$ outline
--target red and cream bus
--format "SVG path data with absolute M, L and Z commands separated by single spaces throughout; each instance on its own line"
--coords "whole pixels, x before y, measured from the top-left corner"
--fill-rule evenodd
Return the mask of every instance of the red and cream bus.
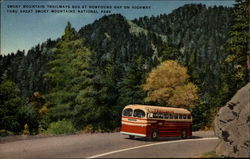
M 122 116 L 122 124 L 120 133 L 125 135 L 129 135 L 130 138 L 134 138 L 136 136 L 150 138 L 155 140 L 159 137 L 167 137 L 180 136 L 183 138 L 185 138 L 192 135 L 192 118 L 191 114 L 188 110 L 181 108 L 161 107 L 157 106 L 139 105 L 128 105 L 123 109 Z

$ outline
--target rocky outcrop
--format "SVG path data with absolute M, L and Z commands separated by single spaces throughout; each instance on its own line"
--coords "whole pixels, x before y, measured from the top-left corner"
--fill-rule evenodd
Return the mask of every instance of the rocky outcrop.
M 250 82 L 247 85 L 240 89 L 226 105 L 220 109 L 215 119 L 215 133 L 221 140 L 217 146 L 216 151 L 217 154 L 222 155 L 228 157 L 245 157 L 250 158 Z

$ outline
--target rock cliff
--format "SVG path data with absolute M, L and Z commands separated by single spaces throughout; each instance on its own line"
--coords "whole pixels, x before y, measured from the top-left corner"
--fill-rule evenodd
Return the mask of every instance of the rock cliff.
M 215 133 L 221 140 L 216 149 L 216 153 L 228 157 L 250 157 L 250 83 L 239 90 L 227 104 L 220 109 L 215 119 Z

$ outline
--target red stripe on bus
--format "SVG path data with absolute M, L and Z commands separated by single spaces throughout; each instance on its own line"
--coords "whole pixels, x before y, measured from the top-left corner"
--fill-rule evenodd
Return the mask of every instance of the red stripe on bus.
M 137 126 L 129 125 L 124 125 L 126 124 L 122 125 L 122 127 L 121 131 L 126 132 L 137 133 L 142 134 L 146 134 L 146 127 Z

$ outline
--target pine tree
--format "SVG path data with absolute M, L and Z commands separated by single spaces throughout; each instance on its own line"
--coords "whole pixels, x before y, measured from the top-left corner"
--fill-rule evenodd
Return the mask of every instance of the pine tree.
M 81 49 L 78 49 L 75 53 L 74 58 L 71 62 L 71 67 L 76 68 L 74 75 L 72 79 L 72 86 L 70 90 L 72 92 L 77 92 L 77 93 L 74 100 L 75 107 L 74 108 L 74 123 L 76 127 L 80 129 L 90 124 L 94 117 L 96 105 L 96 91 L 94 87 L 94 85 L 96 81 L 94 79 L 96 70 L 95 69 L 96 60 L 95 59 L 95 55 L 92 51 L 85 47 L 81 47 Z
M 230 36 L 225 45 L 227 56 L 224 63 L 223 68 L 224 72 L 221 77 L 222 77 L 221 81 L 223 81 L 223 82 L 222 86 L 228 90 L 226 90 L 229 95 L 229 97 L 234 94 L 234 92 L 241 88 L 242 87 L 249 81 L 250 73 L 250 53 L 249 46 L 250 32 L 249 32 L 250 6 L 249 0 L 236 0 L 236 5 L 235 3 L 234 11 L 232 15 L 234 19 L 234 22 L 231 28 L 229 35 Z
M 88 114 L 95 112 L 92 108 L 94 108 L 95 103 L 93 91 L 93 80 L 94 74 L 95 54 L 86 47 L 84 47 L 84 43 L 83 39 L 79 38 L 74 28 L 72 28 L 70 23 L 68 23 L 65 29 L 64 35 L 63 35 L 61 40 L 58 42 L 57 47 L 55 53 L 55 59 L 49 62 L 49 72 L 44 76 L 50 84 L 50 91 L 47 97 L 50 107 L 48 112 L 53 122 L 54 121 L 66 119 L 74 122 L 76 127 L 81 128 L 89 122 Z
M 8 79 L 6 71 L 3 75 L 1 84 L 0 85 L 0 128 L 3 129 L 14 132 L 16 133 L 20 131 L 20 124 L 18 120 L 18 115 L 19 109 L 22 105 L 22 100 L 20 95 L 20 91 L 14 82 Z
M 119 84 L 119 96 L 120 94 L 118 101 L 119 101 L 119 105 L 123 107 L 128 104 L 142 104 L 145 96 L 145 94 L 141 86 L 144 82 L 145 73 L 146 73 L 143 67 L 144 61 L 142 57 L 141 56 L 131 61 L 133 62 L 129 63 L 131 64 L 128 64 L 128 69 L 125 76 L 123 78 Z
M 79 47 L 82 41 L 77 41 L 77 35 L 75 29 L 71 27 L 71 23 L 68 23 L 65 29 L 64 34 L 61 39 L 58 43 L 55 52 L 55 59 L 48 63 L 49 71 L 44 75 L 45 79 L 49 82 L 50 87 L 49 89 L 49 93 L 47 96 L 47 100 L 49 101 L 49 105 L 52 107 L 49 112 L 51 113 L 52 120 L 61 120 L 65 118 L 70 118 L 73 116 L 72 109 L 74 98 L 77 92 L 71 92 L 70 90 L 72 86 L 72 79 L 76 72 L 76 68 L 72 68 L 70 64 L 73 58 L 74 58 L 74 54 Z

